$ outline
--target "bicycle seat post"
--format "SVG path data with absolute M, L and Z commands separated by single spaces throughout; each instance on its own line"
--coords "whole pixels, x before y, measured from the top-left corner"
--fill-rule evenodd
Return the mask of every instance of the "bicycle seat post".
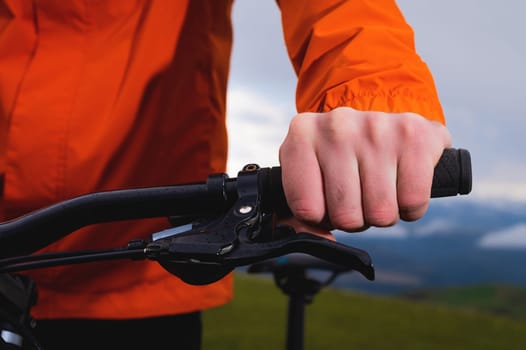
M 303 350 L 304 344 L 305 305 L 311 303 L 315 295 L 320 291 L 322 284 L 315 280 L 308 277 L 306 272 L 306 268 L 302 267 L 291 267 L 291 268 L 274 271 L 274 278 L 278 286 L 288 297 L 287 331 L 286 350 Z
M 249 267 L 248 273 L 260 273 L 271 272 L 273 276 L 275 283 L 282 292 L 288 296 L 287 330 L 286 347 L 287 350 L 302 350 L 304 346 L 305 305 L 310 304 L 313 300 L 316 294 L 325 286 L 329 285 L 336 277 L 339 273 L 349 272 L 349 268 L 339 266 L 305 254 L 300 254 L 296 253 L 254 264 Z M 331 276 L 324 280 L 319 280 L 309 275 L 308 270 L 315 270 L 329 272 Z

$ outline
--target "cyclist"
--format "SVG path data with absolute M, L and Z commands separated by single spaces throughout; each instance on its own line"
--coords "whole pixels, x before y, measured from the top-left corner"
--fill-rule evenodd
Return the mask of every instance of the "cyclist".
M 67 198 L 94 191 L 200 181 L 211 173 L 225 171 L 226 155 L 225 101 L 231 43 L 231 0 L 43 1 L 39 2 L 0 0 L 0 172 L 2 176 L 1 216 L 5 220 Z M 280 151 L 285 191 L 297 224 L 354 231 L 371 225 L 388 227 L 399 219 L 414 220 L 422 216 L 428 204 L 433 166 L 450 140 L 430 71 L 415 52 L 412 32 L 393 0 L 369 1 L 304 1 L 280 0 L 279 4 L 288 52 L 298 76 L 297 110 Z M 73 339 L 76 348 L 199 348 L 200 336 L 200 311 L 228 302 L 232 296 L 232 276 L 208 286 L 187 286 L 154 263 L 132 263 L 109 262 L 48 269 L 31 273 L 39 286 L 39 301 L 33 312 L 44 344 L 53 349 L 69 348 Z M 166 227 L 162 220 L 91 226 L 52 245 L 45 250 L 73 250 L 115 246 Z

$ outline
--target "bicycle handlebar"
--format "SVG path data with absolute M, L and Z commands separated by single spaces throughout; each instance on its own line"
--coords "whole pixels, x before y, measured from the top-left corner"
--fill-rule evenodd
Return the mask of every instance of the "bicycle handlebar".
M 207 183 L 199 183 L 180 185 L 99 192 L 76 197 L 36 211 L 16 219 L 0 224 L 0 257 L 6 257 L 29 254 L 50 244 L 78 229 L 88 225 L 113 221 L 175 216 L 198 217 L 216 215 L 226 212 L 236 201 L 240 195 L 240 191 L 253 191 L 249 188 L 241 189 L 236 178 L 229 178 L 224 174 L 209 177 Z M 435 168 L 431 197 L 453 196 L 459 194 L 468 194 L 471 190 L 471 164 L 469 152 L 462 149 L 446 149 Z M 261 196 L 261 207 L 264 212 L 276 212 L 283 216 L 291 213 L 287 206 L 281 182 L 281 169 L 277 167 L 269 168 L 257 169 L 258 177 L 258 189 Z

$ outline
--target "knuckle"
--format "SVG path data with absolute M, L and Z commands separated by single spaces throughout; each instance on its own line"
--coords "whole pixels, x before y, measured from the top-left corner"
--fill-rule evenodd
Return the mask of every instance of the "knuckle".
M 302 115 L 295 115 L 291 120 L 289 126 L 289 132 L 292 132 L 302 127 L 303 123 L 303 120 Z
M 417 210 L 427 206 L 429 201 L 429 195 L 426 193 L 416 192 L 418 193 L 412 193 L 401 195 L 399 195 L 398 201 L 398 205 L 401 211 L 413 210 Z
M 322 222 L 324 215 L 324 208 L 312 205 L 308 202 L 301 200 L 294 200 L 289 203 L 289 206 L 294 216 L 301 221 L 318 224 Z
M 386 118 L 384 113 L 378 112 L 368 114 L 365 124 L 365 128 L 366 134 L 368 139 L 371 144 L 376 146 L 385 144 L 386 135 L 393 130 L 389 124 L 390 120 Z
M 402 116 L 401 121 L 398 125 L 398 134 L 401 139 L 408 140 L 410 141 L 414 148 L 418 149 L 424 145 L 428 144 L 433 138 L 433 133 L 430 128 L 431 124 L 426 120 L 422 117 L 411 114 L 407 114 Z
M 429 202 L 429 198 L 420 196 L 409 196 L 404 198 L 400 201 L 399 208 L 400 214 L 403 219 L 407 221 L 413 221 L 417 220 L 423 216 L 427 208 Z
M 322 132 L 325 139 L 330 143 L 336 144 L 342 142 L 344 142 L 351 137 L 354 129 L 351 122 L 351 118 L 346 117 L 342 110 L 337 109 L 323 115 L 323 117 L 317 119 L 318 123 L 318 127 Z
M 413 138 L 422 134 L 422 129 L 421 131 L 420 123 L 415 122 L 415 119 L 411 117 L 407 116 L 402 119 L 402 121 L 399 125 L 399 130 L 401 135 L 405 138 Z
M 291 120 L 289 126 L 289 134 L 293 134 L 294 135 L 299 134 L 303 134 L 304 131 L 310 128 L 311 123 L 312 119 L 312 115 L 308 113 L 304 113 L 294 116 Z
M 398 222 L 399 218 L 398 211 L 390 207 L 384 207 L 378 208 L 368 210 L 365 214 L 365 218 L 366 224 L 373 226 L 382 227 L 387 227 L 392 226 Z
M 331 224 L 334 228 L 346 231 L 352 231 L 361 228 L 365 226 L 363 215 L 361 211 L 356 211 L 352 212 L 348 211 L 346 212 L 342 212 L 330 213 L 329 216 Z
M 339 134 L 339 126 L 341 129 L 341 125 L 338 125 L 338 119 L 335 114 L 327 114 L 324 119 L 322 123 L 322 126 L 324 134 L 329 140 L 334 140 L 338 138 Z
M 280 145 L 279 152 L 280 160 L 286 155 L 290 153 L 295 154 L 302 151 L 306 146 L 309 142 L 310 128 L 311 130 L 310 122 L 308 121 L 306 116 L 298 115 L 292 119 L 290 123 L 288 132 L 284 140 Z

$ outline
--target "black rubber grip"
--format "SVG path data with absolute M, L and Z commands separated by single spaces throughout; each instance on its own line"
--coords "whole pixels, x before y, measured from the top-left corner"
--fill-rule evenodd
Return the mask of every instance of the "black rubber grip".
M 435 168 L 431 192 L 431 198 L 451 196 L 455 196 L 459 194 L 465 195 L 471 192 L 472 184 L 471 162 L 470 153 L 464 149 L 455 149 L 451 148 L 445 150 Z M 269 202 L 263 203 L 265 208 L 269 209 L 274 208 L 279 216 L 286 217 L 290 216 L 291 212 L 286 203 L 281 180 L 281 167 L 273 167 L 270 172 L 270 176 L 266 176 L 266 180 L 261 193 L 272 193 L 271 198 L 268 198 Z
M 460 194 L 464 195 L 470 193 L 472 188 L 472 181 L 471 160 L 470 153 L 464 149 L 446 149 L 435 167 L 431 195 L 432 198 L 440 197 L 453 196 Z

